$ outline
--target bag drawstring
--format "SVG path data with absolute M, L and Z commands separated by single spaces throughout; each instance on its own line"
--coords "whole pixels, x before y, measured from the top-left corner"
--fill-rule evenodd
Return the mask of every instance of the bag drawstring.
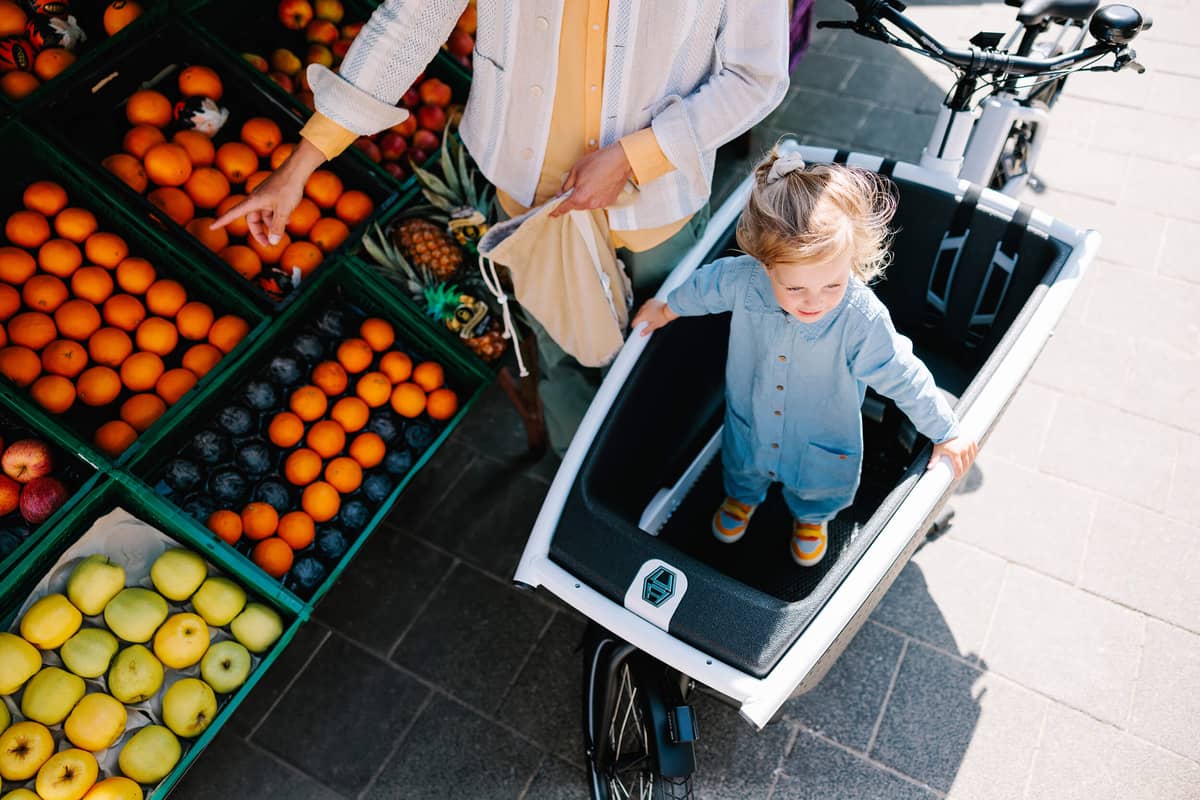
M 520 377 L 528 376 L 529 372 L 525 365 L 521 350 L 520 342 L 517 336 L 508 302 L 508 295 L 504 292 L 495 269 L 494 263 L 486 256 L 480 254 L 479 261 L 481 273 L 485 284 L 501 306 L 504 326 L 504 338 L 511 340 L 515 351 Z

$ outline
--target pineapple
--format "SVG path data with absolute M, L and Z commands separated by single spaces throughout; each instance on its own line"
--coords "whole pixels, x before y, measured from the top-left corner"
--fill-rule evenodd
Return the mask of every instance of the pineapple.
M 444 226 L 439 226 L 428 219 L 413 217 L 401 220 L 395 227 L 394 232 L 397 243 L 403 256 L 413 264 L 430 273 L 439 281 L 452 280 L 461 270 L 464 260 L 463 251 L 456 241 L 447 233 Z

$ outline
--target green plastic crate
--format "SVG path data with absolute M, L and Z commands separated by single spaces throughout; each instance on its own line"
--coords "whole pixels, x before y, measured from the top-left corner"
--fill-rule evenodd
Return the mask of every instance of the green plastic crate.
M 5 631 L 14 623 L 16 614 L 32 590 L 63 553 L 87 531 L 95 520 L 119 506 L 183 545 L 197 549 L 187 536 L 174 529 L 172 515 L 154 503 L 154 498 L 144 496 L 115 481 L 108 481 L 65 515 L 54 528 L 20 564 L 16 570 L 0 578 L 0 620 Z M 209 553 L 200 548 L 200 553 L 222 572 L 246 589 L 249 599 L 262 602 L 280 612 L 285 628 L 278 641 L 263 655 L 245 683 L 234 693 L 225 697 L 217 716 L 204 733 L 190 743 L 174 770 L 147 795 L 148 800 L 162 800 L 220 731 L 288 645 L 307 616 L 277 602 L 273 596 L 259 591 L 253 576 L 246 576 L 213 559 Z
M 0 395 L 24 408 L 34 421 L 34 427 L 56 437 L 56 441 L 93 464 L 123 463 L 139 448 L 144 436 L 177 424 L 185 417 L 187 408 L 196 398 L 213 389 L 247 349 L 249 342 L 266 329 L 267 317 L 256 306 L 190 259 L 186 253 L 166 242 L 161 234 L 132 215 L 111 197 L 106 189 L 91 180 L 56 149 L 16 120 L 0 126 L 0 146 L 8 155 L 6 179 L 0 191 L 0 218 L 23 207 L 21 197 L 25 187 L 35 180 L 55 180 L 67 191 L 70 204 L 88 209 L 96 216 L 100 230 L 117 233 L 129 243 L 130 255 L 144 257 L 152 263 L 160 277 L 176 279 L 186 288 L 189 298 L 208 302 L 216 316 L 233 313 L 248 321 L 250 332 L 245 340 L 227 356 L 118 459 L 110 459 L 91 446 L 92 433 L 101 423 L 118 418 L 118 405 L 133 393 L 125 389 L 114 403 L 95 410 L 77 401 L 65 415 L 51 415 L 35 404 L 27 392 L 6 379 L 0 379 Z M 163 361 L 168 369 L 178 366 L 185 348 L 182 343 Z

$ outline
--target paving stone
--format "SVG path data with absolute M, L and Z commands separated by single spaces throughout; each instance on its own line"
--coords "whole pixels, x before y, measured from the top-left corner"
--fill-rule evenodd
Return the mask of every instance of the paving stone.
M 854 149 L 871 153 L 885 151 L 889 154 L 896 154 L 904 160 L 917 161 L 935 123 L 932 115 L 876 107 L 871 109 L 862 127 L 853 136 Z
M 253 736 L 253 741 L 318 779 L 323 784 L 351 796 L 364 789 L 429 694 L 429 689 L 375 656 L 337 635 L 330 636 Z
M 805 88 L 798 88 L 788 103 L 785 113 L 780 115 L 779 122 L 785 132 L 802 133 L 826 133 L 830 131 L 838 132 L 843 141 L 847 141 L 859 127 L 871 109 L 871 104 Z
M 395 662 L 439 684 L 469 704 L 491 709 L 514 677 L 553 613 L 539 602 L 468 567 L 459 565 L 439 589 L 428 606 L 398 646 L 393 658 Z
M 1101 258 L 1134 268 L 1148 271 L 1153 268 L 1160 240 L 1166 223 L 1163 217 L 1151 211 L 1117 204 L 1115 198 L 1103 200 L 1059 190 L 1052 187 L 1038 193 L 1030 193 L 1024 198 L 1038 208 L 1076 227 L 1095 229 L 1102 234 L 1102 242 L 1098 252 Z
M 706 695 L 698 694 L 693 705 L 699 720 L 700 736 L 695 746 L 697 763 L 694 785 L 698 795 L 706 800 L 738 800 L 767 797 L 794 728 L 784 722 L 773 722 L 760 731 L 739 716 L 735 708 Z
M 375 782 L 364 796 L 364 800 L 390 800 L 401 797 L 406 800 L 437 799 L 449 797 L 501 799 L 517 798 L 538 767 L 542 756 L 534 746 L 518 738 L 505 729 L 447 698 L 438 696 L 434 699 L 414 724 L 402 747 L 385 766 Z
M 945 92 L 925 74 L 903 59 L 898 59 L 891 68 L 881 69 L 865 65 L 850 75 L 844 89 L 849 96 L 871 101 L 895 109 L 927 115 L 933 115 L 939 111 Z M 933 120 L 929 119 L 924 131 L 922 145 L 928 137 Z M 868 119 L 868 128 L 874 120 Z
M 1200 64 L 1196 57 L 1196 49 L 1193 42 L 1185 43 L 1176 43 L 1159 41 L 1149 45 L 1145 48 L 1139 47 L 1139 59 L 1143 58 L 1154 64 L 1157 71 L 1196 78 L 1200 78 Z
M 983 476 L 981 486 L 973 492 L 956 494 L 949 502 L 956 515 L 949 532 L 950 538 L 966 542 L 1014 562 L 1021 563 L 1070 583 L 1075 582 L 1080 570 L 1096 505 L 1096 496 L 1092 491 L 994 456 L 989 446 L 975 464 Z
M 861 63 L 859 60 L 832 53 L 811 52 L 806 54 L 792 74 L 791 83 L 793 90 L 797 87 L 823 90 L 829 92 L 838 92 L 844 89 L 848 80 L 850 81 Z M 849 90 L 849 96 L 861 97 L 858 93 Z
M 1175 348 L 1149 341 L 1138 343 L 1130 372 L 1126 378 L 1120 401 L 1121 407 L 1138 414 L 1200 434 L 1200 416 L 1196 413 L 1200 405 L 1200 350 L 1187 354 Z M 1146 391 L 1153 385 L 1153 391 Z
M 1094 400 L 1111 402 L 1115 388 L 1126 384 L 1133 364 L 1134 345 L 1127 335 L 1105 327 L 1094 327 L 1078 322 L 1064 320 L 1047 343 L 1030 373 L 1030 379 L 1067 393 L 1081 395 Z
M 867 624 L 862 627 L 819 685 L 811 691 L 788 701 L 783 712 L 786 718 L 797 720 L 810 729 L 857 750 L 865 750 L 880 712 L 903 647 L 902 637 L 877 625 Z
M 1120 606 L 1024 568 L 1010 564 L 983 655 L 988 668 L 1023 685 L 1084 710 L 1098 718 L 1121 724 L 1128 710 L 1132 691 L 1132 676 L 1137 674 L 1145 622 L 1142 616 Z
M 1200 795 L 1200 768 L 1197 764 L 1071 709 L 1052 704 L 1035 761 L 1026 800 L 1193 800 Z
M 1060 392 L 1027 381 L 1020 386 L 984 445 L 984 452 L 1004 458 L 1014 463 L 1033 468 L 1037 466 L 1057 406 L 1061 401 Z
M 1063 92 L 1071 96 L 1087 98 L 1133 109 L 1148 107 L 1147 94 L 1160 75 L 1148 71 L 1144 75 L 1139 75 L 1131 70 L 1124 70 L 1117 73 L 1106 72 L 1100 73 L 1077 73 L 1071 76 Z
M 954 790 L 959 796 L 1003 800 L 1020 796 L 1030 769 L 1046 702 L 1030 692 L 921 645 L 913 644 L 908 647 L 870 756 L 941 791 Z
M 230 798 L 252 797 L 261 800 L 340 800 L 341 795 L 323 786 L 301 772 L 281 763 L 270 755 L 227 730 L 218 734 L 171 792 L 169 796 L 183 800 L 226 800 Z
M 1104 202 L 1112 202 L 1120 198 L 1130 157 L 1128 153 L 1103 150 L 1091 147 L 1080 147 L 1078 141 L 1051 135 L 1045 142 L 1038 158 L 1035 174 L 1045 187 L 1069 193 L 1091 197 Z M 1102 162 L 1107 166 L 1103 169 L 1096 169 L 1095 165 Z M 1059 116 L 1056 109 L 1055 120 Z
M 1163 246 L 1158 263 L 1158 271 L 1162 274 L 1200 284 L 1200 224 L 1178 219 L 1170 219 L 1166 224 Z M 1197 134 L 1200 135 L 1199 125 Z
M 228 724 L 230 729 L 242 736 L 248 736 L 267 714 L 278 699 L 329 635 L 329 629 L 318 623 L 310 622 L 300 626 L 295 635 L 276 661 L 260 679 L 241 705 L 235 711 Z
M 1200 696 L 1195 689 L 1200 683 L 1200 636 L 1155 620 L 1149 620 L 1141 668 L 1138 678 L 1128 727 L 1130 732 L 1194 760 L 1200 760 L 1200 737 L 1197 730 L 1197 721 L 1200 717 Z
M 1196 476 L 1200 475 L 1200 437 L 1189 434 L 1180 434 L 1178 438 L 1179 448 L 1179 458 L 1173 478 L 1167 506 L 1168 514 L 1194 525 L 1200 525 L 1200 492 L 1197 488 Z
M 886 798 L 890 800 L 923 800 L 937 796 L 926 789 L 880 769 L 868 761 L 828 743 L 805 731 L 801 731 L 790 754 L 786 760 L 772 797 L 784 800 L 860 800 L 866 798 Z
M 529 454 L 525 429 L 520 417 L 497 381 L 487 388 L 449 440 L 445 446 L 462 446 L 502 462 L 509 471 L 521 471 L 532 477 L 548 481 L 552 479 L 559 463 L 558 458 L 548 449 L 540 459 L 533 459 Z
M 588 789 L 587 776 L 583 770 L 552 757 L 545 757 L 525 797 L 528 800 L 588 800 L 591 796 Z
M 1064 396 L 1059 401 L 1040 461 L 1041 468 L 1047 472 L 1158 510 L 1164 509 L 1176 458 L 1178 431 L 1165 425 L 1078 397 Z
M 422 530 L 422 524 L 441 499 L 452 490 L 477 455 L 468 448 L 448 446 L 444 444 L 403 490 L 392 510 L 383 520 L 380 527 L 412 533 Z
M 1200 179 L 1200 170 L 1190 169 L 1178 164 L 1169 164 L 1145 158 L 1132 157 L 1128 166 L 1129 179 L 1124 182 L 1124 190 L 1121 196 L 1121 202 L 1132 207 L 1150 210 L 1168 217 L 1179 217 L 1200 221 L 1200 205 L 1196 201 L 1194 189 Z
M 1200 305 L 1200 287 L 1190 283 L 1114 266 L 1105 270 L 1105 280 L 1096 286 L 1091 296 L 1085 321 L 1088 325 L 1109 328 L 1139 339 L 1148 339 L 1191 355 L 1200 350 L 1200 317 L 1194 312 Z

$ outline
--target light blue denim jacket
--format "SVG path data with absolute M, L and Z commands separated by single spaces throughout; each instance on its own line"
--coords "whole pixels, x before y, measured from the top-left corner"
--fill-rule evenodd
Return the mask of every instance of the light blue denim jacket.
M 804 323 L 780 308 L 764 266 L 750 256 L 725 258 L 703 267 L 667 297 L 670 308 L 681 317 L 732 312 L 729 352 L 726 370 L 725 467 L 769 477 L 805 498 L 843 498 L 848 505 L 858 484 L 863 452 L 861 408 L 867 386 L 895 401 L 922 434 L 938 444 L 956 436 L 958 421 L 926 366 L 913 354 L 911 340 L 897 332 L 884 305 L 867 286 L 853 276 L 839 306 L 814 323 Z

